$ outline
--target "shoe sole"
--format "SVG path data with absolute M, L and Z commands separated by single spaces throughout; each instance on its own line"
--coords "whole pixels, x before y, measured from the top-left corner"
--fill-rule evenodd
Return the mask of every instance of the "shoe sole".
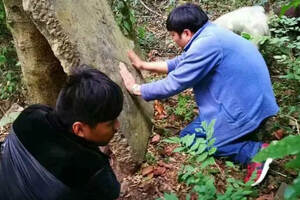
M 251 185 L 251 186 L 255 186 L 261 183 L 264 179 L 267 174 L 267 173 L 269 169 L 269 167 L 273 160 L 272 158 L 268 158 L 265 162 L 262 172 L 258 180 L 256 180 L 256 182 L 252 184 Z

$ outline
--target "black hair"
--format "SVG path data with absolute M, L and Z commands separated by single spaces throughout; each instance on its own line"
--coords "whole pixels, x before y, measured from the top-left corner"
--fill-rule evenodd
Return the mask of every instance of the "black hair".
M 181 35 L 184 29 L 189 29 L 192 33 L 196 33 L 208 20 L 208 17 L 204 11 L 198 5 L 189 3 L 186 3 L 173 9 L 170 14 L 169 14 L 166 22 L 166 26 L 168 31 L 174 31 Z
M 121 88 L 106 75 L 98 70 L 86 65 L 80 65 L 80 66 L 73 68 L 64 86 L 60 92 L 58 99 L 56 103 L 55 112 L 63 124 L 67 129 L 71 128 L 74 122 L 78 121 L 83 122 L 94 128 L 97 123 L 113 120 L 117 118 L 122 110 L 123 106 L 123 94 Z

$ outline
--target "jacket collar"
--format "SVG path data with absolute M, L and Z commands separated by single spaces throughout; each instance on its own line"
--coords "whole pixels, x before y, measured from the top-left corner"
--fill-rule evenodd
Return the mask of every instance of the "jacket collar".
M 187 51 L 190 47 L 192 43 L 202 32 L 206 27 L 212 24 L 211 22 L 207 21 L 193 36 L 184 48 L 184 51 Z

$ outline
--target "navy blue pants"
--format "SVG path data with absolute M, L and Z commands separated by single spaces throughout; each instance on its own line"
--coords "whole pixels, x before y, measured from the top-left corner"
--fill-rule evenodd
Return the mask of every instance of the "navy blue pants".
M 218 146 L 220 145 L 215 145 L 216 149 L 217 147 L 217 153 L 216 151 L 215 156 L 220 157 L 229 157 L 233 162 L 242 164 L 246 164 L 250 162 L 253 157 L 257 154 L 261 147 L 262 143 L 262 142 L 250 141 L 248 135 L 256 131 L 256 130 L 239 139 L 226 144 L 227 145 Z M 206 135 L 200 132 L 195 132 L 196 127 L 197 128 L 202 128 L 201 123 L 197 117 L 193 122 L 192 122 L 180 132 L 180 137 L 182 137 L 188 134 L 192 134 L 196 133 L 196 137 L 206 138 Z M 212 137 L 216 137 L 215 135 Z

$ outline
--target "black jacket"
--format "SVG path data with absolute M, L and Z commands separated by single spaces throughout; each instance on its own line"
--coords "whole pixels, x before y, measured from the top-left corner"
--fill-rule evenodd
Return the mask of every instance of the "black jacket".
M 98 146 L 85 140 L 66 130 L 58 118 L 50 107 L 42 105 L 32 105 L 25 109 L 15 121 L 13 124 L 13 128 L 18 138 L 25 147 L 39 163 L 43 166 L 52 174 L 72 190 L 71 199 L 93 200 L 108 199 L 116 199 L 119 195 L 120 189 L 120 185 L 116 178 L 116 177 L 110 166 L 108 156 L 99 151 Z

